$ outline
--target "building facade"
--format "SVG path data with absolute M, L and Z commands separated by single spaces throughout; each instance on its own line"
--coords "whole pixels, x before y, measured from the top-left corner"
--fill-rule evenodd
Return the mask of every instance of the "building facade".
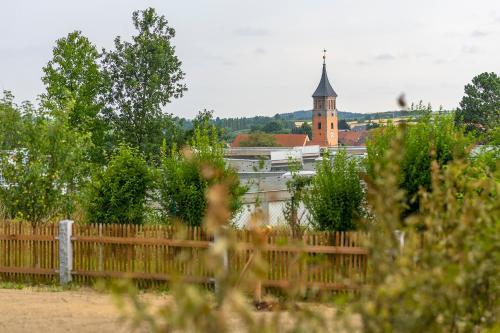
M 312 95 L 313 99 L 312 128 L 312 139 L 310 144 L 319 145 L 322 147 L 337 146 L 339 134 L 338 127 L 338 118 L 336 104 L 337 95 L 329 82 L 326 69 L 325 54 L 323 57 L 323 66 L 321 79 L 317 88 Z

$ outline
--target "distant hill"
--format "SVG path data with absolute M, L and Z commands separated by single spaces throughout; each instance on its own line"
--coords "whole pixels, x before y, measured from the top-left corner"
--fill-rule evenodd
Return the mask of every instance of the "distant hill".
M 298 133 L 294 122 L 298 121 L 311 120 L 312 116 L 312 110 L 299 110 L 293 112 L 277 114 L 273 116 L 261 116 L 234 118 L 221 118 L 217 117 L 214 121 L 215 125 L 225 129 L 226 140 L 231 141 L 238 133 L 255 132 L 278 133 Z M 339 111 L 339 120 L 354 121 L 366 121 L 379 119 L 396 118 L 406 117 L 412 115 L 416 115 L 416 111 L 390 111 L 375 113 L 356 113 Z
M 279 116 L 283 119 L 292 120 L 310 120 L 312 117 L 312 110 L 300 110 L 294 112 L 278 114 L 274 117 Z M 353 119 L 357 119 L 362 117 L 366 115 L 364 114 L 340 111 L 338 112 L 340 120 L 341 119 L 346 119 L 344 120 Z
M 350 120 L 360 120 L 383 119 L 397 117 L 409 116 L 411 112 L 402 110 L 398 111 L 389 111 L 374 113 L 366 114 L 368 113 L 357 113 L 342 111 L 338 111 L 339 119 Z M 310 120 L 312 117 L 312 110 L 300 110 L 294 112 L 278 114 L 273 117 L 275 118 L 279 117 L 282 119 L 298 121 L 299 120 Z

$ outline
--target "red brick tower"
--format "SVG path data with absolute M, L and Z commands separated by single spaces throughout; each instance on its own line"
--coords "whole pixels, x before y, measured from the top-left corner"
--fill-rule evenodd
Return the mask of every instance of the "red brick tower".
M 324 50 L 322 76 L 319 84 L 313 95 L 312 94 L 314 105 L 312 119 L 312 143 L 323 147 L 334 146 L 338 146 L 338 121 L 336 103 L 336 99 L 337 95 L 328 80 L 326 69 L 326 50 Z

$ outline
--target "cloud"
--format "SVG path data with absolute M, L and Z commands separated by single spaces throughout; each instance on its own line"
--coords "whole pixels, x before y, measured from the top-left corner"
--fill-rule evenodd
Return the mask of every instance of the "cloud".
M 471 33 L 471 37 L 474 37 L 475 38 L 487 36 L 489 33 L 487 32 L 476 30 Z
M 267 53 L 267 51 L 263 48 L 256 48 L 254 51 L 255 54 L 259 55 L 263 55 Z
M 356 64 L 362 66 L 366 66 L 370 64 L 369 62 L 360 60 L 361 61 L 357 61 Z
M 374 57 L 374 60 L 385 61 L 391 61 L 396 59 L 393 55 L 386 53 L 384 54 L 380 54 Z
M 269 35 L 269 31 L 265 29 L 250 27 L 245 27 L 235 30 L 234 32 L 236 35 L 244 37 L 254 37 L 265 36 Z
M 428 53 L 423 52 L 419 52 L 415 54 L 415 57 L 418 58 L 423 58 L 428 57 L 431 55 Z
M 436 59 L 434 62 L 434 63 L 439 65 L 442 64 L 446 63 L 446 60 L 439 58 L 441 59 Z
M 462 52 L 468 54 L 474 54 L 478 52 L 479 50 L 476 46 L 466 45 L 465 44 L 462 48 Z

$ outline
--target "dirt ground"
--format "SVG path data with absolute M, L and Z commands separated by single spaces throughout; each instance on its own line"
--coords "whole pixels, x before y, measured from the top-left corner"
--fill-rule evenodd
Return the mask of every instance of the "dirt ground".
M 130 327 L 120 320 L 120 314 L 112 300 L 110 294 L 102 294 L 90 289 L 83 289 L 68 291 L 51 291 L 26 288 L 21 290 L 11 289 L 0 289 L 0 333 L 7 332 L 11 333 L 32 332 L 54 333 L 65 332 L 111 332 L 115 333 L 130 332 Z M 166 294 L 152 293 L 147 293 L 140 296 L 154 307 L 166 303 L 172 298 Z M 317 311 L 325 315 L 334 315 L 334 308 L 321 305 L 313 305 L 309 303 L 310 310 Z M 236 332 L 241 330 L 241 323 L 235 322 L 228 323 Z M 268 316 L 272 314 L 259 312 L 258 316 Z M 283 324 L 287 325 L 288 320 L 286 318 Z M 143 329 L 138 332 L 147 332 L 147 329 Z
M 0 332 L 16 333 L 21 332 L 41 332 L 45 333 L 74 332 L 112 332 L 117 333 L 130 331 L 119 319 L 119 313 L 113 303 L 110 296 L 106 294 L 100 294 L 92 290 L 64 291 L 51 292 L 26 289 L 19 290 L 11 289 L 0 289 Z M 151 297 L 159 301 L 168 296 L 155 295 Z

